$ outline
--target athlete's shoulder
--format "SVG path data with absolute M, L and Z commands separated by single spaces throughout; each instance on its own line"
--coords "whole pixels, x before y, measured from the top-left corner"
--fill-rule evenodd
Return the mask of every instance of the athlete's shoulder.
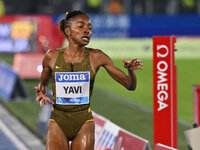
M 53 55 L 59 53 L 60 49 L 61 48 L 56 48 L 58 49 L 49 49 L 46 53 L 46 55 Z
M 90 53 L 91 58 L 95 60 L 102 61 L 102 62 L 108 59 L 110 59 L 110 57 L 101 50 L 99 49 L 88 48 L 88 49 Z
M 59 52 L 60 49 L 51 49 L 47 51 L 44 57 L 43 61 L 43 65 L 50 66 L 48 67 L 53 68 L 52 66 L 54 66 L 54 62 L 55 63 L 58 56 Z
M 87 48 L 90 54 L 95 55 L 99 55 L 103 54 L 103 51 L 99 49 L 89 48 Z
M 57 54 L 58 56 L 58 54 L 61 49 L 62 48 L 58 48 L 56 49 L 50 49 L 46 52 L 46 56 L 49 57 L 55 57 Z

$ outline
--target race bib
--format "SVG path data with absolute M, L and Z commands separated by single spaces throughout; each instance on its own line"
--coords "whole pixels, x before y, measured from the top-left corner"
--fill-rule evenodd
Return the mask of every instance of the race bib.
M 90 79 L 90 72 L 57 72 L 55 73 L 56 89 L 56 104 L 67 105 L 71 105 L 88 104 L 89 102 L 89 97 Z

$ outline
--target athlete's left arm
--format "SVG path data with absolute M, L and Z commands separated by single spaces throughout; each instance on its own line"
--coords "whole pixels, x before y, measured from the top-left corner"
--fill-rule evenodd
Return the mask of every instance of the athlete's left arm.
M 136 76 L 134 71 L 137 70 L 143 70 L 143 68 L 141 66 L 143 65 L 141 60 L 139 60 L 136 58 L 135 58 L 130 61 L 126 61 L 123 57 L 122 59 L 124 66 L 128 71 L 128 75 L 125 74 L 125 73 L 115 66 L 113 62 L 110 57 L 105 54 L 102 51 L 101 61 L 102 59 L 103 64 L 102 66 L 104 67 L 113 79 L 114 79 L 122 85 L 129 90 L 134 90 L 136 89 L 136 85 L 137 81 Z

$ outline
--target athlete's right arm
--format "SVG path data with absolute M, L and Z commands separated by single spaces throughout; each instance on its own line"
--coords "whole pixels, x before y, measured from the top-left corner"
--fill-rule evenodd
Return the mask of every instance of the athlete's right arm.
M 47 52 L 45 56 L 44 55 L 43 63 L 42 61 L 43 70 L 41 74 L 40 83 L 38 87 L 35 87 L 37 96 L 36 101 L 40 101 L 40 106 L 47 105 L 47 101 L 48 102 L 53 104 L 53 102 L 46 96 L 45 95 L 47 88 L 48 83 L 51 77 L 51 73 L 52 69 L 51 70 L 52 55 L 53 57 L 52 52 Z

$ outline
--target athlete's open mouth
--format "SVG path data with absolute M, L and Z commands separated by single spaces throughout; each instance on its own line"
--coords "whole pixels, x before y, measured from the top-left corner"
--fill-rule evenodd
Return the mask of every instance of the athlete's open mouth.
M 84 36 L 81 38 L 87 41 L 91 40 L 90 39 L 90 37 L 88 36 Z

